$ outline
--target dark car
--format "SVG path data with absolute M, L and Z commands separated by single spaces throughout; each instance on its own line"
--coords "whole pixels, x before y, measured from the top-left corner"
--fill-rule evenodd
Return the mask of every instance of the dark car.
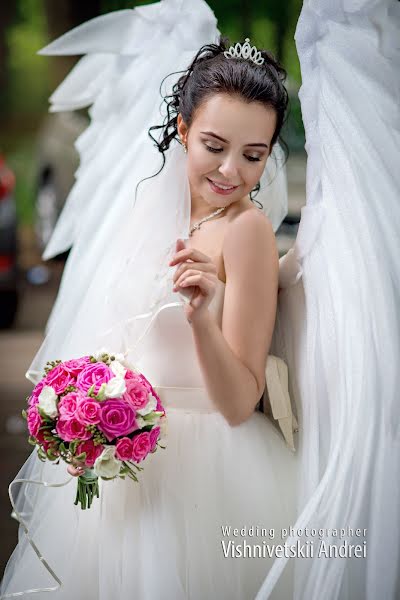
M 12 326 L 14 322 L 18 306 L 18 280 L 17 249 L 18 245 L 17 238 L 17 220 L 15 199 L 14 195 L 15 185 L 15 177 L 13 172 L 6 164 L 4 156 L 0 155 L 0 328 L 7 328 Z

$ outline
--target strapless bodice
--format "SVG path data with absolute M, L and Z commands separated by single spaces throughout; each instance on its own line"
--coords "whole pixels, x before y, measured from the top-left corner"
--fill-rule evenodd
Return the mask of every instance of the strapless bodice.
M 159 312 L 144 340 L 140 359 L 136 362 L 136 366 L 148 379 L 154 386 L 205 387 L 203 378 L 198 361 L 191 327 L 186 318 L 183 304 L 173 306 L 167 306 Z M 209 306 L 209 311 L 213 314 L 217 323 L 221 328 L 225 288 L 225 283 L 218 279 L 215 295 Z

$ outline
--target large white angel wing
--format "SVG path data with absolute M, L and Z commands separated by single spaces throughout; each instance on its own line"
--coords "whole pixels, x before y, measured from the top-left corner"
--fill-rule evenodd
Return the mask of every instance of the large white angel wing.
M 301 490 L 299 516 L 287 543 L 313 541 L 314 558 L 277 558 L 256 598 L 267 599 L 288 560 L 296 560 L 295 600 L 362 600 L 394 600 L 400 597 L 399 565 L 400 561 L 400 402 L 400 314 L 399 230 L 400 226 L 400 3 L 396 0 L 304 0 L 295 36 L 302 71 L 301 104 L 306 133 L 307 167 L 307 204 L 303 209 L 295 247 L 281 260 L 281 286 L 277 324 L 271 351 L 287 360 L 291 377 L 291 395 L 296 399 L 300 415 Z M 328 546 L 345 547 L 346 543 L 361 545 L 363 553 L 360 557 L 319 558 L 322 547 L 318 528 L 349 529 L 340 537 L 333 535 L 322 538 Z M 297 535 L 306 527 L 317 529 L 314 535 Z
M 150 147 L 151 143 L 147 136 L 146 124 L 159 124 L 161 117 L 161 98 L 159 89 L 162 79 L 172 72 L 186 69 L 200 45 L 216 41 L 218 33 L 216 18 L 203 0 L 164 0 L 132 9 L 115 11 L 88 21 L 68 32 L 38 52 L 42 55 L 84 55 L 50 97 L 50 112 L 73 110 L 89 106 L 90 125 L 76 142 L 81 164 L 76 173 L 76 183 L 71 191 L 43 256 L 44 261 L 71 247 L 81 236 L 94 211 L 99 215 L 102 209 L 110 211 L 110 198 L 99 192 L 99 187 L 106 187 L 116 191 L 113 181 L 126 182 L 125 172 L 137 169 L 137 154 L 143 146 Z M 173 84 L 170 80 L 163 88 L 164 93 Z M 161 161 L 154 152 L 153 165 Z

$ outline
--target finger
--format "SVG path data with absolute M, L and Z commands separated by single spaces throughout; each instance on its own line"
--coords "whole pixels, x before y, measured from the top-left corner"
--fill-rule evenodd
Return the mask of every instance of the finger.
M 82 472 L 84 472 L 85 468 L 85 464 L 84 461 L 76 461 L 76 459 L 72 459 L 72 462 L 71 467 L 77 471 Z
M 176 287 L 181 287 L 185 288 L 191 286 L 198 286 L 207 296 L 213 292 L 215 285 L 215 281 L 202 273 L 197 273 L 195 274 L 186 276 L 182 282 Z
M 210 276 L 211 274 L 210 272 L 204 271 L 200 271 L 196 269 L 186 269 L 182 274 L 177 280 L 175 284 L 175 287 L 179 287 L 182 283 L 184 281 L 190 276 L 202 274 L 205 276 Z
M 80 476 L 82 473 L 83 475 L 83 469 L 74 467 L 73 465 L 69 465 L 67 468 L 68 473 L 75 477 Z
M 169 263 L 169 267 L 185 260 L 191 259 L 196 262 L 210 262 L 211 258 L 199 250 L 195 248 L 185 248 L 175 253 L 175 254 Z
M 182 263 L 176 270 L 173 279 L 174 283 L 178 281 L 183 274 L 188 273 L 192 274 L 199 270 L 209 273 L 217 274 L 217 268 L 213 262 L 209 262 L 207 263 L 196 263 L 195 265 L 196 269 L 193 269 L 193 263 Z
M 176 240 L 175 250 L 178 251 L 179 251 L 186 247 L 185 244 L 185 242 L 180 238 Z

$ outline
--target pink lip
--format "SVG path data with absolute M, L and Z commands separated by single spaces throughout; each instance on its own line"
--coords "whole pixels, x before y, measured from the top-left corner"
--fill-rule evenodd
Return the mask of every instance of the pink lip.
M 207 180 L 209 183 L 212 190 L 216 193 L 223 195 L 227 195 L 231 193 L 236 190 L 238 186 L 234 186 L 230 189 L 226 190 L 221 189 L 217 187 L 216 186 L 213 181 L 207 178 Z M 222 183 L 219 185 L 229 185 L 227 184 L 222 184 Z M 214 182 L 218 184 L 220 183 L 218 182 Z
M 229 183 L 221 182 L 220 182 L 216 180 L 212 180 L 208 178 L 207 178 L 208 180 L 213 182 L 219 185 L 235 187 L 239 187 L 237 185 L 235 186 Z

